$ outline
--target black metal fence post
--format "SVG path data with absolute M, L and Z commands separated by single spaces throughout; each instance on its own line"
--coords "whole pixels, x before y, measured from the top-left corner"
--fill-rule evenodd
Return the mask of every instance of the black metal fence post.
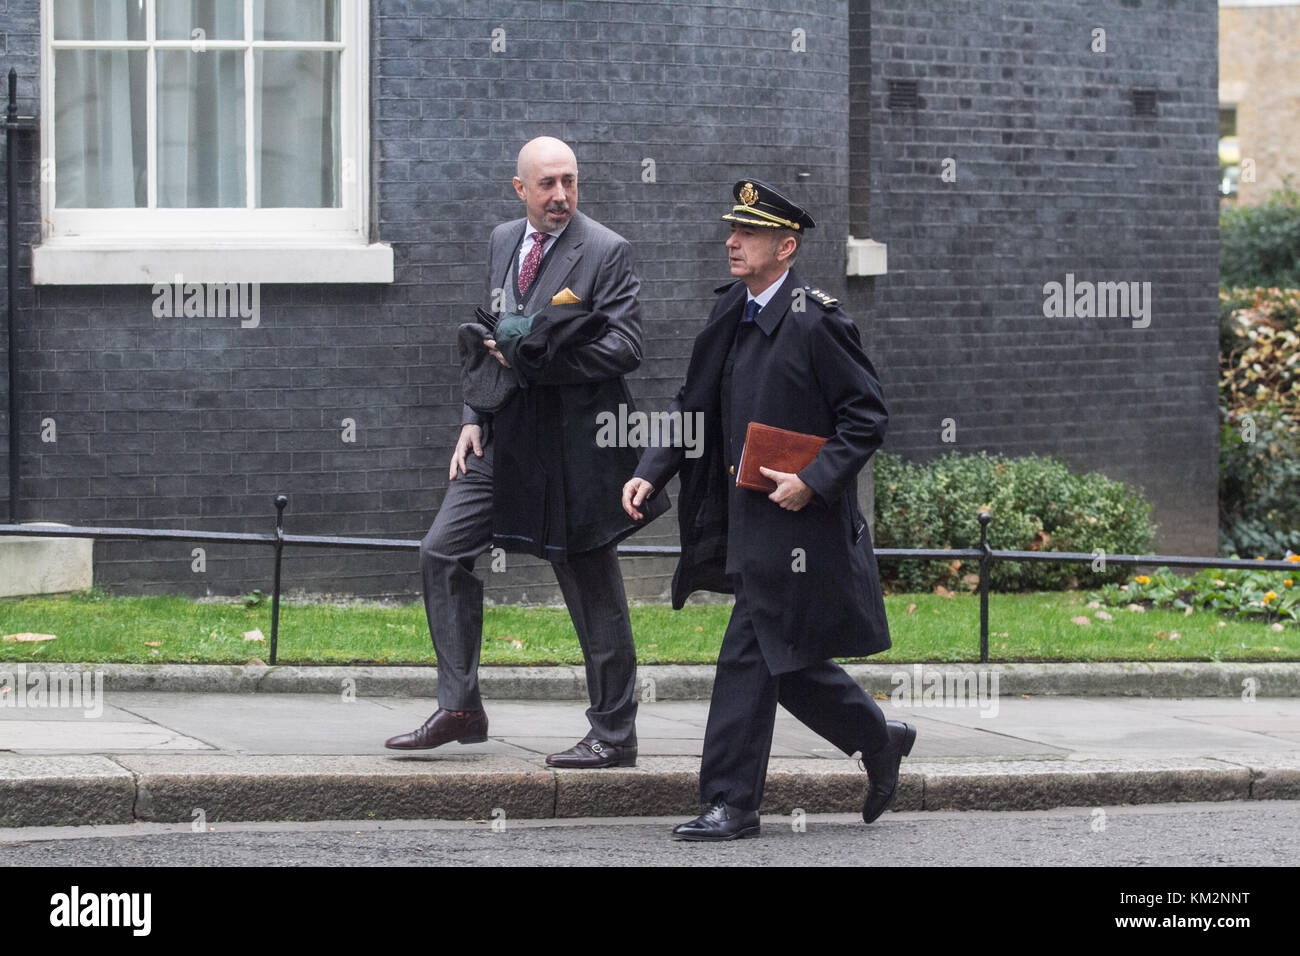
M 988 544 L 987 531 L 992 516 L 987 512 L 981 512 L 978 517 L 980 528 L 980 539 L 979 546 L 981 553 L 979 564 L 980 624 L 980 663 L 988 662 L 988 601 L 992 555 Z
M 281 583 L 281 564 L 284 545 L 283 516 L 289 499 L 284 495 L 277 495 L 274 502 L 277 510 L 274 549 L 274 565 L 271 630 L 269 663 L 273 666 L 277 662 L 279 616 Z

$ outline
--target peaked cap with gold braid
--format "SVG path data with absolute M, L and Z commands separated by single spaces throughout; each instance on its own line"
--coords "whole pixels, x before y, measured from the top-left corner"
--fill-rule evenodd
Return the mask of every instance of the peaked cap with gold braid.
M 801 232 L 815 227 L 815 222 L 807 212 L 771 187 L 757 180 L 750 179 L 737 182 L 733 188 L 733 195 L 737 202 L 730 213 L 723 216 L 723 220 L 754 226 L 774 228 L 786 228 Z

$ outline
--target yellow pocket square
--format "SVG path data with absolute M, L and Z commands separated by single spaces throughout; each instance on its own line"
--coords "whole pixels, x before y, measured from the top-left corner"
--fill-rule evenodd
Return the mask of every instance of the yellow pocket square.
M 550 300 L 550 305 L 563 305 L 579 303 L 582 300 L 577 296 L 566 286 Z

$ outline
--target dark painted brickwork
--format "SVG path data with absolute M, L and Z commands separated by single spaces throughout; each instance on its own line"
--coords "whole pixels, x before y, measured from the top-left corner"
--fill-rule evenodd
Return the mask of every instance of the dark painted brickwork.
M 1156 505 L 1160 547 L 1170 552 L 1213 553 L 1216 527 L 1217 25 L 1215 0 L 1071 2 L 909 0 L 871 3 L 871 236 L 889 245 L 889 275 L 877 280 L 870 329 L 893 408 L 889 449 L 922 459 L 950 449 L 1059 454 L 1074 464 L 1142 484 Z M 1150 328 L 1134 329 L 1128 319 L 1043 318 L 1043 285 L 1070 273 L 1082 281 L 1151 281 L 1153 304 Z M 910 113 L 887 109 L 888 80 L 916 79 L 923 107 Z M 1157 89 L 1158 117 L 1134 117 L 1131 89 Z M 957 421 L 956 445 L 939 440 L 944 418 Z M 942 182 L 940 166 L 948 156 L 956 160 L 956 182 Z M 1091 52 L 1093 28 L 1106 32 L 1106 53 Z
M 491 226 L 523 212 L 509 184 L 519 146 L 536 134 L 560 135 L 578 152 L 581 180 L 579 207 L 632 241 L 644 291 L 646 360 L 631 387 L 644 407 L 664 407 L 681 381 L 691 340 L 707 314 L 714 286 L 727 279 L 723 222 L 732 183 L 744 174 L 798 187 L 823 227 L 801 256 L 810 279 L 836 286 L 846 225 L 847 10 L 834 0 L 742 4 L 589 2 L 384 2 L 372 4 L 373 131 L 377 235 L 395 248 L 396 282 L 391 286 L 263 286 L 260 328 L 244 330 L 228 319 L 154 319 L 148 287 L 42 288 L 21 322 L 25 517 L 89 523 L 268 531 L 277 491 L 291 498 L 286 524 L 291 531 L 419 538 L 428 527 L 446 487 L 447 462 L 460 418 L 453 332 L 479 302 Z M 192 574 L 189 545 L 158 548 L 116 543 L 97 546 L 97 580 L 133 590 L 190 589 L 229 592 L 268 585 L 269 553 L 209 547 L 206 574 Z M 288 551 L 285 582 L 314 591 L 407 595 L 418 593 L 415 556 Z M 507 574 L 485 574 L 493 600 L 558 596 L 549 568 L 511 557 Z M 36 3 L 8 1 L 31 26 L 6 38 L 30 95 L 36 83 Z M 667 594 L 671 562 L 628 562 L 629 591 L 647 597 Z M 669 516 L 644 541 L 675 544 L 675 519 Z M 38 430 L 42 417 L 56 418 L 58 443 L 41 444 Z M 357 443 L 341 443 L 341 420 L 356 420 Z M 495 28 L 505 29 L 505 53 L 489 51 Z M 23 226 L 26 242 L 38 239 L 34 211 Z M 806 53 L 792 51 L 795 29 L 804 31 Z M 35 196 L 36 178 L 28 168 L 22 193 Z M 646 160 L 654 160 L 654 182 L 645 182 Z
M 887 448 L 922 457 L 939 452 L 939 419 L 956 418 L 960 450 L 1058 451 L 1077 463 L 1144 482 L 1158 501 L 1168 549 L 1212 548 L 1214 535 L 1215 11 L 1213 2 L 1106 4 L 1084 17 L 1072 2 L 876 3 L 854 14 L 851 72 L 849 6 L 842 0 L 728 3 L 386 1 L 372 5 L 372 114 L 375 234 L 396 249 L 393 286 L 262 286 L 260 328 L 242 330 L 235 319 L 155 319 L 149 287 L 30 287 L 29 243 L 39 240 L 34 136 L 23 146 L 20 346 L 24 517 L 79 523 L 269 531 L 274 493 L 290 495 L 290 531 L 419 538 L 446 490 L 446 462 L 460 421 L 453 332 L 479 299 L 490 227 L 522 210 L 508 184 L 519 145 L 536 134 L 556 134 L 575 146 L 581 170 L 580 208 L 632 240 L 643 285 L 646 360 L 631 385 L 642 407 L 661 408 L 676 389 L 716 285 L 726 279 L 722 223 L 732 181 L 746 174 L 790 187 L 819 220 L 799 262 L 804 277 L 846 298 L 883 375 L 894 412 Z M 190 546 L 97 545 L 96 579 L 117 590 L 233 593 L 270 584 L 270 551 L 208 547 L 206 573 L 191 572 Z M 415 555 L 287 551 L 285 585 L 315 592 L 411 596 L 419 592 Z M 1131 330 L 1124 321 L 1042 319 L 1042 284 L 1072 271 L 1080 278 L 1152 280 L 1156 304 L 1151 329 Z M 25 112 L 34 112 L 38 69 L 37 3 L 0 0 L 0 68 L 18 67 Z M 868 169 L 871 236 L 889 243 L 890 275 L 874 281 L 843 279 L 843 239 L 862 211 Z M 547 567 L 512 557 L 506 574 L 485 573 L 491 600 L 553 600 L 558 593 Z M 670 562 L 627 561 L 629 593 L 650 598 L 667 593 Z M 884 109 L 889 78 L 917 78 L 925 108 L 903 115 Z M 1130 86 L 1160 89 L 1158 118 L 1131 117 Z M 674 514 L 635 541 L 675 544 Z M 1108 28 L 1108 54 L 1087 51 L 1092 26 Z M 939 162 L 957 158 L 957 183 L 941 184 Z M 873 128 L 850 130 L 850 77 L 856 110 Z M 41 419 L 56 420 L 58 443 L 40 441 Z M 343 418 L 356 420 L 356 443 L 341 442 Z M 505 29 L 505 53 L 489 51 L 493 29 Z M 804 30 L 807 53 L 792 52 L 793 30 Z

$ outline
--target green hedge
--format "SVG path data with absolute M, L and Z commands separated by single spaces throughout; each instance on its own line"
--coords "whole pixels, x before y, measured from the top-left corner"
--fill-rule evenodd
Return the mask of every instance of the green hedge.
M 1261 288 L 1221 290 L 1220 378 L 1219 543 L 1221 553 L 1278 558 L 1300 550 L 1300 289 Z
M 1293 188 L 1288 180 L 1283 188 L 1272 193 L 1267 201 L 1259 205 L 1227 208 L 1220 214 L 1220 283 L 1224 286 L 1259 286 L 1300 287 L 1300 192 Z
M 1042 457 L 1009 458 L 983 453 L 965 455 L 954 452 L 924 463 L 909 462 L 894 454 L 878 453 L 874 457 L 875 505 L 875 545 L 884 548 L 968 548 L 977 546 L 979 538 L 978 512 L 986 509 L 992 514 L 988 538 L 993 549 L 1121 553 L 1148 553 L 1155 531 L 1146 499 L 1127 486 L 1097 473 L 1075 474 L 1061 461 Z M 1125 581 L 1126 567 L 1111 565 L 1095 574 L 1089 564 L 997 561 L 992 566 L 991 583 L 1000 590 L 1051 589 Z M 975 562 L 891 561 L 880 564 L 887 585 L 899 589 L 972 588 L 979 565 Z

